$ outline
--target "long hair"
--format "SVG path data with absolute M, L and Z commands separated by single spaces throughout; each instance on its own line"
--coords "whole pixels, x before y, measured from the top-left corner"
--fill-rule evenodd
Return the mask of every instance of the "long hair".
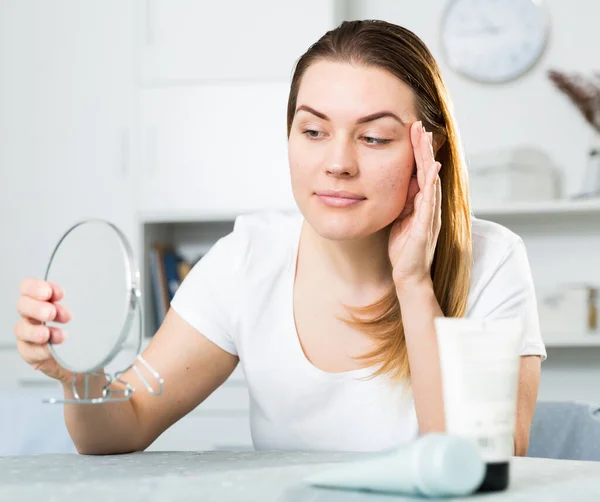
M 444 315 L 450 317 L 461 317 L 465 313 L 471 273 L 471 221 L 465 163 L 449 95 L 435 60 L 423 41 L 408 29 L 380 20 L 342 22 L 338 27 L 328 32 L 309 48 L 296 63 L 292 79 L 287 111 L 287 132 L 289 136 L 296 109 L 298 92 L 304 73 L 311 64 L 322 60 L 374 67 L 386 70 L 410 86 L 413 92 L 418 116 L 427 130 L 433 132 L 434 148 L 439 147 L 435 158 L 443 165 L 440 174 L 442 194 L 441 211 L 441 228 L 431 269 L 434 292 Z M 400 307 L 395 289 L 391 291 L 372 305 L 358 307 L 346 307 L 350 317 L 343 321 L 376 340 L 375 349 L 359 357 L 379 367 L 373 375 L 388 374 L 394 378 L 410 380 L 410 369 Z

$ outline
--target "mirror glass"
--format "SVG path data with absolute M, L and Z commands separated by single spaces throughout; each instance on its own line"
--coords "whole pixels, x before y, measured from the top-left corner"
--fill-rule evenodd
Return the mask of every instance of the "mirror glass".
M 125 237 L 120 230 L 108 222 L 100 220 L 88 220 L 74 226 L 66 232 L 55 249 L 48 265 L 45 279 L 58 284 L 66 293 L 61 303 L 72 313 L 72 320 L 65 324 L 47 323 L 65 330 L 68 336 L 62 344 L 50 344 L 51 353 L 63 367 L 77 373 L 83 373 L 101 370 L 112 360 L 119 351 L 128 335 L 134 316 L 137 298 L 139 271 L 135 268 L 131 250 Z

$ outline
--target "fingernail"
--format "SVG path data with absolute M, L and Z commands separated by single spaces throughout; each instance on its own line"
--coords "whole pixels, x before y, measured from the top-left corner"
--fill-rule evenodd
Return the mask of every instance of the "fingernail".
M 439 173 L 441 169 L 441 163 L 438 162 L 437 165 L 437 172 Z
M 427 132 L 425 127 L 421 122 L 421 128 L 423 133 L 426 133 Z

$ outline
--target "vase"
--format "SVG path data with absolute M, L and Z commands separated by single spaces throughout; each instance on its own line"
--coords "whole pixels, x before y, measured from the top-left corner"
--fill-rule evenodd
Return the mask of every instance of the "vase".
M 600 197 L 600 132 L 593 129 L 589 144 L 588 150 L 587 161 L 581 186 L 579 191 L 575 197 L 578 198 L 591 198 Z

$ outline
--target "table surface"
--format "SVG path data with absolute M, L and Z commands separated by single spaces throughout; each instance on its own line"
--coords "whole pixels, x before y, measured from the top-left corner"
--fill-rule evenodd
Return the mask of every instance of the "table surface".
M 411 500 L 416 498 L 363 492 L 355 492 L 316 488 L 302 483 L 305 476 L 337 463 L 360 458 L 361 454 L 259 451 L 255 452 L 145 452 L 117 456 L 45 455 L 0 457 L 0 500 L 86 501 L 184 501 L 198 500 L 203 502 L 224 501 L 332 502 L 351 501 L 357 502 Z M 600 462 L 592 462 L 527 458 L 512 458 L 511 463 L 511 485 L 505 492 L 472 496 L 470 500 L 526 501 L 596 501 L 600 499 Z

